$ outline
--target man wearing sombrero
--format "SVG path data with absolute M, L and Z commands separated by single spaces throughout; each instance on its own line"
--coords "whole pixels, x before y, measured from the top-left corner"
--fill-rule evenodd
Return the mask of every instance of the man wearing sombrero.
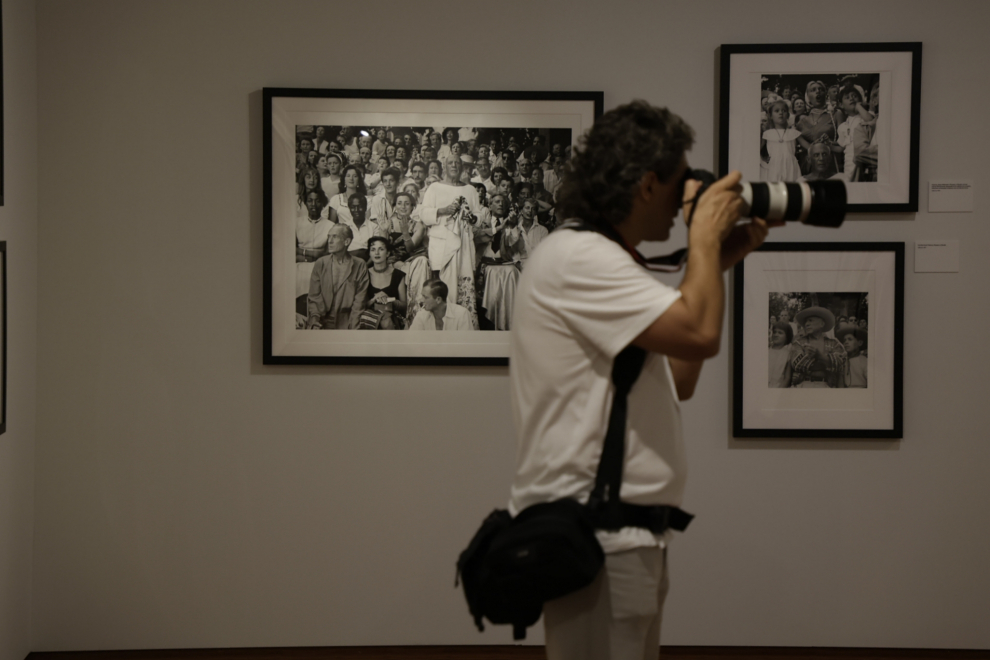
M 835 326 L 835 316 L 827 309 L 815 306 L 807 308 L 798 313 L 795 319 L 799 327 L 803 328 L 805 333 L 803 337 L 797 338 L 793 342 L 799 351 L 792 361 L 792 379 L 793 387 L 835 388 L 844 386 L 844 378 L 847 356 L 845 349 L 839 341 L 824 334 Z

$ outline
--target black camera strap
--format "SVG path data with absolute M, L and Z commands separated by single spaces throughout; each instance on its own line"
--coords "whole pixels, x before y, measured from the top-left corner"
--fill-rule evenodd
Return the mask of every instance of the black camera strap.
M 628 406 L 628 396 L 644 365 L 647 355 L 645 350 L 630 344 L 615 357 L 612 370 L 612 380 L 615 390 L 607 427 L 606 435 L 593 489 L 587 505 L 593 526 L 597 529 L 614 531 L 626 527 L 636 527 L 645 528 L 656 534 L 662 534 L 668 527 L 683 532 L 694 516 L 676 507 L 661 505 L 636 505 L 620 501 L 620 496 L 625 450 L 625 441 Z
M 598 529 L 617 530 L 623 527 L 639 527 L 648 529 L 655 533 L 662 533 L 669 527 L 679 531 L 686 529 L 693 516 L 676 507 L 636 505 L 620 501 L 619 495 L 621 487 L 625 448 L 625 438 L 629 393 L 640 374 L 646 359 L 646 351 L 630 344 L 615 357 L 611 376 L 615 392 L 610 413 L 604 445 L 596 476 L 596 481 L 588 503 L 593 525 Z M 558 228 L 596 232 L 621 245 L 641 265 L 651 270 L 665 270 L 672 273 L 678 271 L 686 258 L 687 250 L 683 249 L 665 257 L 647 259 L 625 241 L 615 228 L 605 223 L 594 223 L 572 218 Z M 667 267 L 651 268 L 650 264 L 666 263 Z
M 632 246 L 628 244 L 615 228 L 607 223 L 594 223 L 580 219 L 571 219 L 560 225 L 557 229 L 569 229 L 577 231 L 592 231 L 600 234 L 621 245 L 639 265 L 651 271 L 672 273 L 680 271 L 686 262 L 688 254 L 688 248 L 681 248 L 667 255 L 648 258 L 644 256 Z

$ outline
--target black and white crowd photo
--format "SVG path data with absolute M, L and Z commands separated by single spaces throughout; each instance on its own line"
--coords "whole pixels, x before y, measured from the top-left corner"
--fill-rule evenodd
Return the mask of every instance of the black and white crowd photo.
M 858 74 L 765 74 L 761 76 L 760 151 L 761 180 L 790 182 L 838 179 L 848 182 L 877 182 L 878 153 L 877 126 L 881 119 L 879 103 L 880 93 L 880 73 Z
M 529 255 L 562 220 L 555 215 L 556 193 L 572 150 L 571 129 L 521 128 L 297 125 L 296 130 L 296 175 L 296 329 L 345 329 L 443 331 L 511 330 L 516 283 Z
M 770 292 L 769 297 L 769 364 L 768 387 L 773 388 L 868 388 L 868 380 L 869 294 L 864 292 L 819 293 L 790 293 Z

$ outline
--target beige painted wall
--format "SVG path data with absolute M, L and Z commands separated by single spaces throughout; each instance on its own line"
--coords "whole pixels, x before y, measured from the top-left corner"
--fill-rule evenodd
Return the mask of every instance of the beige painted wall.
M 730 433 L 728 348 L 707 367 L 695 399 L 684 407 L 691 475 L 685 506 L 699 517 L 671 551 L 673 582 L 662 639 L 671 644 L 990 648 L 990 535 L 986 388 L 988 244 L 988 94 L 980 68 L 990 55 L 988 3 L 911 1 L 747 2 L 145 2 L 41 0 L 38 4 L 40 178 L 49 183 L 40 198 L 39 388 L 33 650 L 255 646 L 508 643 L 505 628 L 476 633 L 453 583 L 453 562 L 484 514 L 505 503 L 514 458 L 505 369 L 273 367 L 261 366 L 261 88 L 266 86 L 366 88 L 604 90 L 607 108 L 638 96 L 675 109 L 699 130 L 692 163 L 712 166 L 715 50 L 719 43 L 809 41 L 924 41 L 921 178 L 973 178 L 976 214 L 853 217 L 839 232 L 788 227 L 775 240 L 905 241 L 961 238 L 964 271 L 954 275 L 914 275 L 910 255 L 906 280 L 905 439 L 901 442 L 825 441 L 735 442 Z
M 31 649 L 31 613 L 35 443 L 36 430 L 37 322 L 38 285 L 37 280 L 37 90 L 35 8 L 33 0 L 4 0 L 3 5 L 3 80 L 5 204 L 0 209 L 0 239 L 7 242 L 7 285 L 8 303 L 7 430 L 0 438 L 0 660 L 22 660 Z

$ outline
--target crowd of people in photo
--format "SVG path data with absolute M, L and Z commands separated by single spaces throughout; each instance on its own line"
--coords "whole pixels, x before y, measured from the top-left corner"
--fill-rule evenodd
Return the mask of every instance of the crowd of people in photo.
M 760 135 L 761 179 L 765 181 L 809 181 L 829 179 L 839 179 L 849 182 L 876 182 L 878 161 L 877 126 L 879 118 L 879 75 L 837 75 L 826 84 L 820 77 L 805 82 L 806 76 L 765 76 L 761 94 Z
M 302 329 L 455 330 L 510 330 L 515 288 L 519 274 L 530 254 L 558 223 L 554 202 L 571 149 L 570 131 L 523 129 L 299 126 L 296 131 L 296 327 Z
M 864 306 L 859 306 L 850 314 L 837 314 L 830 309 L 816 304 L 804 306 L 789 305 L 770 316 L 769 337 L 769 388 L 801 387 L 806 388 L 868 388 L 867 360 L 868 342 L 868 328 L 867 313 Z

